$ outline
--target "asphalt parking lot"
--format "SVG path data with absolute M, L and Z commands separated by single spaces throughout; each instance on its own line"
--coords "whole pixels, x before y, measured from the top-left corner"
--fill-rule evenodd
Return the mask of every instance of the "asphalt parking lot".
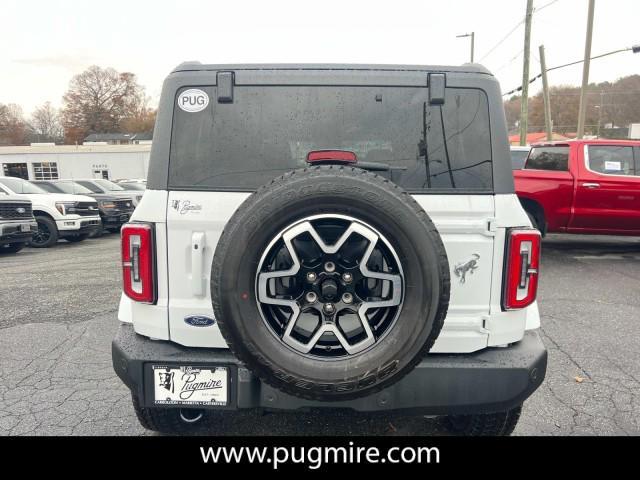
M 136 421 L 128 391 L 111 370 L 110 343 L 117 328 L 116 312 L 119 296 L 119 236 L 112 235 L 75 244 L 62 241 L 53 249 L 26 249 L 16 255 L 0 256 L 0 435 L 149 435 Z M 515 435 L 640 435 L 640 300 L 640 238 L 578 237 L 552 235 L 543 242 L 542 278 L 539 293 L 543 338 L 549 352 L 549 368 L 544 385 L 527 402 Z M 440 421 L 382 415 L 363 416 L 350 413 L 265 415 L 253 413 L 219 416 L 202 427 L 203 434 L 290 434 L 311 435 L 350 434 L 357 435 L 442 434 Z

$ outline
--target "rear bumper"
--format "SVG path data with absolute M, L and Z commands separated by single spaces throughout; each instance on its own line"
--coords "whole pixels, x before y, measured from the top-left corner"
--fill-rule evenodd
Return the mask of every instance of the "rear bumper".
M 8 221 L 0 223 L 0 245 L 15 243 L 27 243 L 31 241 L 33 233 L 37 232 L 37 224 L 35 220 L 24 219 L 26 220 L 22 220 Z M 29 225 L 29 231 L 22 231 L 22 225 Z
M 178 365 L 213 365 L 229 367 L 231 395 L 228 409 L 240 409 L 261 408 L 277 410 L 293 410 L 313 408 L 345 408 L 364 412 L 387 411 L 413 411 L 428 415 L 475 413 L 486 413 L 506 410 L 522 404 L 541 384 L 546 373 L 547 353 L 537 331 L 526 331 L 523 340 L 507 348 L 496 348 L 470 354 L 458 355 L 432 354 L 423 359 L 414 370 L 398 382 L 382 391 L 360 399 L 341 402 L 322 402 L 306 400 L 288 395 L 264 383 L 254 376 L 226 349 L 209 349 L 184 347 L 167 341 L 154 341 L 135 333 L 131 324 L 122 324 L 112 344 L 112 358 L 115 371 L 125 384 L 135 393 L 145 406 L 153 407 L 151 364 Z

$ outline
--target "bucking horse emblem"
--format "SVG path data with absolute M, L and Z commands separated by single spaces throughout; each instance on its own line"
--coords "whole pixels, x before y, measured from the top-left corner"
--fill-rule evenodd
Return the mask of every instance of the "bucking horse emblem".
M 460 283 L 463 284 L 466 282 L 466 277 L 467 273 L 472 274 L 478 267 L 478 261 L 480 257 L 478 254 L 472 254 L 469 258 L 462 261 L 456 264 L 454 268 L 454 274 L 460 279 Z

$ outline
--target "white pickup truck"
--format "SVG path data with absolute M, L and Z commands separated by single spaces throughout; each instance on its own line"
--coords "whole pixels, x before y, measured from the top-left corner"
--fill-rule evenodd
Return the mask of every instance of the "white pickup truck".
M 97 202 L 92 198 L 87 196 L 49 193 L 28 181 L 20 178 L 12 177 L 0 177 L 0 190 L 7 194 L 16 195 L 32 202 L 33 214 L 37 223 L 37 230 L 33 235 L 30 246 L 40 248 L 54 246 L 60 237 L 71 242 L 82 241 L 101 226 L 101 222 Z

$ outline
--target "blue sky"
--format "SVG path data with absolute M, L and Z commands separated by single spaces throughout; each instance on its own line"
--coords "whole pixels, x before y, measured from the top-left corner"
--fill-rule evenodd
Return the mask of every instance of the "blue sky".
M 456 34 L 476 31 L 476 58 L 496 74 L 506 92 L 521 83 L 524 25 L 519 25 L 510 36 L 487 56 L 487 52 L 523 19 L 527 0 L 427 0 L 359 1 L 349 0 L 313 2 L 276 0 L 264 1 L 132 0 L 86 1 L 72 0 L 2 0 L 3 19 L 0 40 L 0 103 L 20 103 L 28 114 L 36 106 L 48 100 L 58 107 L 71 77 L 90 65 L 96 64 L 136 73 L 153 101 L 157 101 L 163 77 L 177 64 L 186 60 L 198 60 L 209 63 L 286 62 L 460 64 L 469 60 L 469 39 L 457 39 Z M 584 51 L 587 0 L 558 0 L 542 9 L 553 0 L 533 0 L 539 10 L 533 17 L 531 76 L 538 73 L 538 45 L 545 43 L 548 65 L 552 66 L 582 59 Z M 597 0 L 592 55 L 640 43 L 640 0 Z M 592 62 L 591 81 L 602 81 L 640 72 L 640 55 L 626 52 Z M 550 73 L 550 84 L 580 84 L 582 69 L 580 65 Z M 540 82 L 532 86 L 533 94 L 539 90 Z

